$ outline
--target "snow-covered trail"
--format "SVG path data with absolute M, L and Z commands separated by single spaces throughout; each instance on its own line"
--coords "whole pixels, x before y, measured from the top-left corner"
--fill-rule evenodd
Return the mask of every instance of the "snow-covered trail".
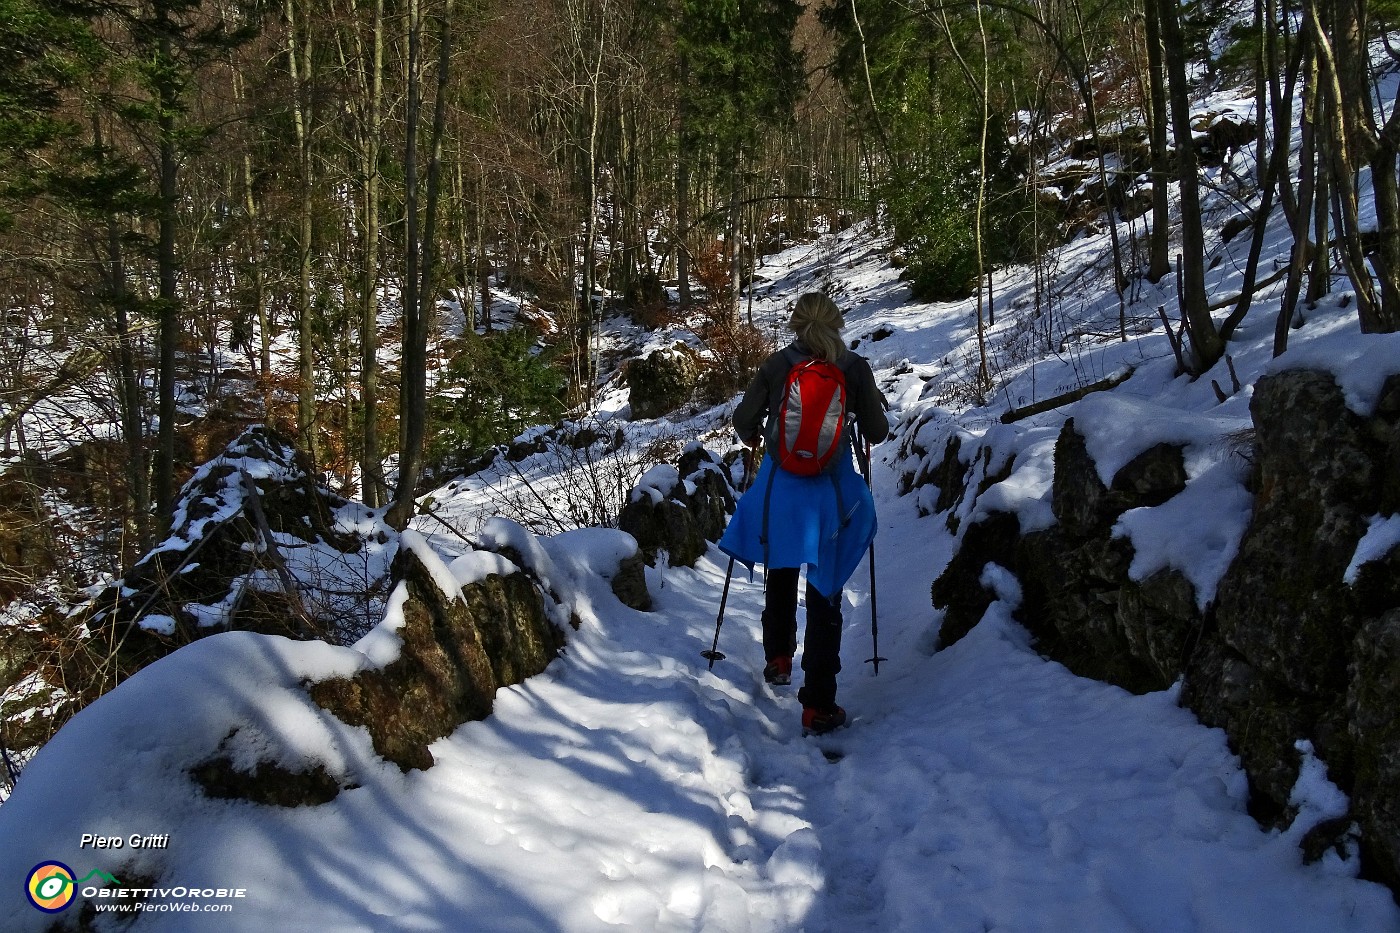
M 376 756 L 365 733 L 322 714 L 298 685 L 360 664 L 352 650 L 233 632 L 205 639 L 152 666 L 83 712 L 28 766 L 27 785 L 0 809 L 0 877 L 22 878 L 42 858 L 171 890 L 244 890 L 229 913 L 145 912 L 139 930 L 587 933 L 617 929 L 727 933 L 810 931 L 1149 933 L 1394 933 L 1400 916 L 1388 889 L 1353 879 L 1339 862 L 1304 867 L 1293 836 L 1262 832 L 1245 811 L 1245 781 L 1220 732 L 1201 727 L 1165 693 L 1138 698 L 1040 659 L 1009 615 L 1015 582 L 995 579 L 1003 598 L 960 643 L 935 653 L 928 585 L 949 544 L 938 519 L 916 519 L 912 504 L 892 497 L 882 470 L 876 485 L 884 526 L 876 542 L 883 665 L 877 678 L 863 662 L 870 654 L 868 567 L 848 585 L 841 701 L 856 718 L 854 726 L 822 739 L 801 738 L 795 686 L 775 691 L 761 682 L 760 583 L 736 569 L 720 643 L 728 658 L 709 670 L 700 652 L 710 645 L 726 561 L 715 549 L 694 568 L 651 571 L 655 610 L 643 614 L 619 604 L 602 575 L 614 562 L 619 533 L 587 528 L 540 541 L 583 624 L 545 673 L 498 692 L 494 713 L 432 744 L 435 767 L 406 773 Z M 286 809 L 204 798 L 184 771 L 225 737 L 231 721 L 255 735 L 354 774 L 354 784 L 319 806 Z M 80 833 L 120 835 L 167 832 L 170 846 L 158 852 L 97 850 L 79 845 Z M 0 895 L 0 929 L 45 930 L 48 918 L 25 903 L 17 883 Z M 1327 804 L 1327 785 L 1312 775 L 1305 802 Z
M 1310 816 L 1287 834 L 1263 832 L 1246 812 L 1247 783 L 1221 731 L 1203 728 L 1168 692 L 1138 697 L 1039 659 L 1010 615 L 1017 598 L 1014 579 L 990 575 L 1002 598 L 964 640 L 939 652 L 929 586 L 954 547 L 942 517 L 918 518 L 914 499 L 894 495 L 895 471 L 876 451 L 875 487 L 882 528 L 875 542 L 882 670 L 872 677 L 869 566 L 860 566 L 847 587 L 840 701 L 855 718 L 854 726 L 822 739 L 801 738 L 796 685 L 776 691 L 761 682 L 761 578 L 736 567 L 719 646 L 729 657 L 709 670 L 700 652 L 710 646 L 727 560 L 714 548 L 694 569 L 660 568 L 647 572 L 656 607 L 645 614 L 621 605 L 602 576 L 615 568 L 619 533 L 587 528 L 540 540 L 582 625 L 546 672 L 498 693 L 493 714 L 432 744 L 435 767 L 405 774 L 376 755 L 364 731 L 335 721 L 308 701 L 301 683 L 355 670 L 365 659 L 349 649 L 230 632 L 200 641 L 155 664 L 83 712 L 29 766 L 19 792 L 0 809 L 0 878 L 22 879 L 40 859 L 188 888 L 246 890 L 229 914 L 144 913 L 137 930 L 519 933 L 871 931 L 921 933 L 1396 933 L 1400 914 L 1388 889 L 1357 880 L 1339 859 L 1303 866 L 1296 836 L 1336 808 L 1335 790 L 1310 766 L 1297 799 Z M 885 267 L 848 270 L 851 333 L 860 336 L 900 418 L 928 402 L 927 379 L 944 379 L 949 349 L 963 345 L 970 316 L 907 305 Z M 323 805 L 285 809 L 204 798 L 185 771 L 224 742 L 231 722 L 243 729 L 250 760 L 260 740 L 295 764 L 323 760 L 355 783 Z M 768 321 L 813 277 L 799 249 L 771 266 L 774 292 L 758 311 Z M 168 833 L 170 847 L 160 853 L 83 849 L 80 834 Z M 0 930 L 44 930 L 49 924 L 12 883 L 0 890 Z M 444 514 L 474 514 L 495 501 L 470 482 L 446 487 L 437 503 Z M 462 552 L 462 541 L 427 522 L 420 530 L 443 557 Z M 1106 373 L 1138 350 L 1111 344 L 1092 369 Z M 667 423 L 665 430 L 695 437 L 696 422 Z M 1179 395 L 1208 391 L 1157 378 Z M 1046 430 L 1024 445 L 1054 443 Z
M 718 558 L 668 588 L 662 612 L 683 619 L 696 636 L 678 660 L 697 669 L 696 701 L 730 721 L 748 773 L 759 857 L 772 877 L 809 877 L 819 892 L 795 926 L 805 930 L 1322 931 L 1398 929 L 1400 916 L 1386 890 L 1348 878 L 1339 865 L 1301 866 L 1296 834 L 1263 833 L 1245 811 L 1246 782 L 1220 731 L 1203 728 L 1166 693 L 1137 697 L 1111 686 L 1080 678 L 1034 654 L 1024 631 L 1009 618 L 1015 581 L 1001 581 L 1004 597 L 965 641 L 937 654 L 928 585 L 947 536 L 879 488 L 884 527 L 876 543 L 883 662 L 878 678 L 863 660 L 871 655 L 868 568 L 862 566 L 847 588 L 841 701 L 856 719 L 852 727 L 820 740 L 800 738 L 795 687 L 775 691 L 762 684 L 757 622 L 762 586 L 737 573 L 720 645 L 730 657 L 708 674 L 697 652 L 706 645 L 723 574 Z M 795 819 L 807 824 L 781 841 L 762 827 L 788 828 Z

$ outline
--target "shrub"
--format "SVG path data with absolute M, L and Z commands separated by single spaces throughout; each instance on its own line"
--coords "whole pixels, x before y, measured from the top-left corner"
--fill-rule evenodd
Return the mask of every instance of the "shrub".
M 551 364 L 548 353 L 537 351 L 530 333 L 520 328 L 482 336 L 470 331 L 447 347 L 450 356 L 436 395 L 431 402 L 433 431 L 428 450 L 428 461 L 434 468 L 447 470 L 458 469 L 494 445 L 508 442 L 530 425 L 553 422 L 561 416 L 566 379 Z

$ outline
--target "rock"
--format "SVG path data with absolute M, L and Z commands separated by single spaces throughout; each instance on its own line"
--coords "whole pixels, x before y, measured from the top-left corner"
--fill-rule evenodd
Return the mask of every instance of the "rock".
M 1181 700 L 1204 724 L 1224 730 L 1250 781 L 1250 811 L 1262 824 L 1282 829 L 1298 814 L 1291 797 L 1300 773 L 1299 739 L 1309 740 L 1331 779 L 1352 800 L 1352 813 L 1313 829 L 1301 841 L 1309 858 L 1351 849 L 1352 825 L 1359 827 L 1363 873 L 1400 889 L 1400 646 L 1400 547 L 1372 557 L 1344 580 L 1370 519 L 1400 513 L 1400 376 L 1386 382 L 1374 413 L 1364 418 L 1349 409 L 1333 375 L 1288 369 L 1262 378 L 1253 389 L 1254 510 L 1237 554 L 1218 585 L 1216 602 L 1201 609 L 1190 581 L 1171 568 L 1136 582 L 1129 575 L 1134 550 L 1127 539 L 1113 537 L 1114 524 L 1127 509 L 1162 505 L 1186 488 L 1185 460 L 1181 446 L 1162 444 L 1142 452 L 1104 483 L 1071 418 L 1057 437 L 1051 507 L 1058 524 L 1021 536 L 1014 516 L 988 516 L 968 528 L 959 550 L 933 586 L 934 604 L 945 611 L 941 641 L 949 645 L 977 623 L 994 597 L 979 582 L 987 562 L 996 562 L 1017 574 L 1023 589 L 1018 617 L 1034 637 L 1037 649 L 1076 672 L 1136 691 L 1161 690 L 1181 679 Z M 942 464 L 909 479 L 909 491 L 937 475 L 941 502 L 951 505 L 985 490 L 967 488 L 978 473 L 957 460 L 958 447 L 950 441 Z
M 935 607 L 945 610 L 938 641 L 941 647 L 948 647 L 964 637 L 979 621 L 996 596 L 979 581 L 987 563 L 996 563 L 1013 570 L 1017 567 L 1016 548 L 1020 532 L 1019 519 L 1012 513 L 996 512 L 968 526 L 958 551 L 943 572 L 932 585 L 932 600 Z
M 250 773 L 236 769 L 231 758 L 226 755 L 220 755 L 190 770 L 190 776 L 202 788 L 205 795 L 212 798 L 242 800 L 265 805 L 286 807 L 313 806 L 328 802 L 337 796 L 342 788 L 321 763 L 304 771 L 294 772 L 272 762 L 259 762 Z
M 670 566 L 693 566 L 708 549 L 710 541 L 718 541 L 735 506 L 733 493 L 721 463 L 715 456 L 697 445 L 682 455 L 680 468 L 655 467 L 631 493 L 618 518 L 617 527 L 635 537 L 648 564 L 654 564 L 660 552 L 666 551 Z
M 395 574 L 409 593 L 403 608 L 404 623 L 397 633 L 403 641 L 400 657 L 383 668 L 364 670 L 351 679 L 335 679 L 312 684 L 308 691 L 317 704 L 347 723 L 367 728 L 377 752 L 404 770 L 430 768 L 433 762 L 428 746 L 466 722 L 485 718 L 491 711 L 496 690 L 543 671 L 563 646 L 563 633 L 547 618 L 541 593 L 523 572 L 490 576 L 462 588 L 459 598 L 442 592 L 430 572 L 411 549 L 403 549 L 396 559 Z
M 966 476 L 970 467 L 959 460 L 962 441 L 960 434 L 953 433 L 947 439 L 942 457 L 936 464 L 930 464 L 926 458 L 927 451 L 918 444 L 916 428 L 902 444 L 900 453 L 902 458 L 917 450 L 918 455 L 925 458 L 917 470 L 905 474 L 900 480 L 899 491 L 901 496 L 932 483 L 937 488 L 938 495 L 932 511 L 941 514 L 956 505 L 966 491 Z M 929 509 L 920 504 L 919 510 L 921 515 L 930 515 Z
M 1180 677 L 1192 646 L 1200 638 L 1203 622 L 1197 606 L 1194 587 L 1178 570 L 1167 569 L 1155 573 L 1139 584 L 1129 580 L 1119 589 L 1116 616 L 1120 621 L 1131 655 L 1151 669 L 1151 677 L 1143 683 L 1146 689 L 1165 689 Z
M 644 358 L 632 360 L 624 367 L 623 377 L 630 391 L 631 415 L 633 419 L 647 419 L 661 417 L 689 401 L 695 389 L 699 371 L 691 351 L 679 343 L 675 348 L 655 350 Z
M 1023 606 L 1017 617 L 1036 638 L 1036 649 L 1080 675 L 1110 682 L 1134 693 L 1144 693 L 1167 685 L 1149 656 L 1134 649 L 1151 640 L 1145 633 L 1153 629 L 1151 622 L 1128 619 L 1122 614 L 1134 604 L 1123 596 L 1124 590 L 1137 588 L 1127 577 L 1133 551 L 1127 540 L 1104 535 L 1080 539 L 1057 527 L 1025 536 L 1018 546 L 1020 575 L 1023 586 Z
M 428 747 L 466 722 L 485 718 L 491 711 L 496 690 L 539 673 L 557 656 L 565 640 L 562 632 L 548 617 L 540 588 L 522 571 L 490 576 L 464 586 L 456 595 L 442 592 L 432 572 L 412 548 L 400 550 L 394 570 L 406 592 L 402 605 L 403 624 L 395 631 L 401 642 L 398 658 L 383 666 L 363 669 L 350 678 L 338 677 L 304 686 L 314 703 L 345 723 L 366 728 L 376 753 L 405 770 L 430 768 L 434 762 Z M 263 760 L 236 767 L 228 749 L 234 730 L 210 758 L 188 770 L 207 796 L 285 807 L 314 806 L 328 801 L 355 784 L 338 782 L 321 763 L 306 761 L 303 768 L 291 763 Z
M 1114 475 L 1110 488 L 1112 508 L 1116 518 L 1128 509 L 1161 505 L 1185 489 L 1187 481 L 1183 449 L 1180 445 L 1160 443 L 1137 455 Z
M 1347 694 L 1348 726 L 1354 749 L 1355 784 L 1352 790 L 1353 810 L 1363 826 L 1362 851 L 1367 863 L 1393 890 L 1400 890 L 1400 718 L 1396 714 L 1400 691 L 1400 608 L 1394 608 L 1363 626 L 1355 640 L 1351 683 Z
M 646 579 L 646 563 L 645 556 L 639 548 L 636 552 L 621 561 L 617 572 L 610 582 L 610 588 L 623 604 L 640 611 L 650 611 L 653 605 Z
M 1203 167 L 1218 167 L 1228 162 L 1231 156 L 1245 146 L 1254 142 L 1256 138 L 1256 123 L 1248 120 L 1237 121 L 1225 116 L 1221 116 L 1211 122 L 1203 134 L 1193 137 L 1199 164 Z
M 1316 708 L 1240 656 L 1217 637 L 1211 637 L 1193 654 L 1185 678 L 1182 700 L 1205 725 L 1224 729 L 1247 774 L 1251 790 L 1250 811 L 1263 824 L 1280 830 L 1291 821 L 1290 795 L 1299 775 L 1301 760 L 1294 743 L 1300 738 L 1311 737 L 1320 716 Z M 1308 731 L 1300 731 L 1302 723 L 1309 723 Z M 1323 743 L 1334 749 L 1336 743 Z M 1329 772 L 1334 771 L 1329 758 Z
M 965 483 L 970 467 L 960 461 L 961 437 L 955 434 L 949 437 L 942 460 L 929 473 L 928 480 L 933 482 L 940 491 L 934 507 L 935 512 L 940 514 L 953 508 L 961 499 L 965 492 Z
M 1221 582 L 1218 614 L 1221 636 L 1250 663 L 1302 694 L 1340 696 L 1346 685 L 1347 654 L 1361 621 L 1350 611 L 1343 575 L 1366 528 L 1366 517 L 1375 513 L 1378 457 L 1362 419 L 1348 409 L 1340 388 L 1330 374 L 1303 370 L 1292 370 L 1259 379 L 1250 405 L 1256 426 L 1256 460 L 1260 485 L 1254 515 L 1236 557 Z
M 79 618 L 99 638 L 121 646 L 115 660 L 121 678 L 192 641 L 223 630 L 249 630 L 301 639 L 353 640 L 373 623 L 353 632 L 335 629 L 336 621 L 312 615 L 302 603 L 300 592 L 241 590 L 248 575 L 256 571 L 267 579 L 279 579 L 274 568 L 279 555 L 266 545 L 260 526 L 262 520 L 273 533 L 315 543 L 347 555 L 359 552 L 364 541 L 336 530 L 330 518 L 349 501 L 315 482 L 289 440 L 261 424 L 241 433 L 220 455 L 199 468 L 177 497 L 170 535 L 129 570 L 123 579 L 106 588 Z M 78 671 L 70 671 L 74 682 L 84 682 Z M 153 619 L 164 619 L 164 625 L 151 624 Z
M 1065 423 L 1056 442 L 1054 479 L 1052 489 L 1052 510 L 1068 534 L 1084 536 L 1102 535 L 1127 509 L 1160 505 L 1183 490 L 1187 482 L 1181 445 L 1158 444 L 1137 455 L 1115 474 L 1110 485 L 1104 484 L 1071 417 Z
M 1056 442 L 1054 457 L 1055 466 L 1052 489 L 1052 509 L 1055 516 L 1068 535 L 1083 537 L 1100 534 L 1112 525 L 1117 516 L 1110 501 L 1108 488 L 1099 476 L 1097 469 L 1088 452 L 1084 437 L 1075 429 L 1073 417 L 1064 423 Z
M 1236 236 L 1255 225 L 1252 213 L 1229 218 L 1222 226 L 1221 231 L 1222 243 L 1228 243 Z

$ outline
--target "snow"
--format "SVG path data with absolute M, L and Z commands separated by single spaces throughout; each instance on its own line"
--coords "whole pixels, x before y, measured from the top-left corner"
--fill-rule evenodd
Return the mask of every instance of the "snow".
M 15 794 L 0 810 L 0 877 L 21 878 L 41 860 L 157 881 L 161 887 L 245 889 L 228 914 L 144 913 L 139 930 L 762 930 L 1393 931 L 1400 916 L 1387 890 L 1351 877 L 1344 862 L 1303 865 L 1293 833 L 1264 832 L 1246 812 L 1247 783 L 1221 732 L 1203 727 L 1167 692 L 1137 697 L 1041 660 L 1011 616 L 1020 586 L 1000 567 L 986 571 L 999 599 L 970 635 L 945 651 L 931 652 L 925 549 L 912 545 L 929 527 L 881 476 L 876 488 L 886 520 L 879 543 L 882 674 L 870 674 L 869 590 L 853 584 L 846 593 L 843 698 L 856 723 L 830 738 L 800 739 L 795 693 L 762 684 L 759 632 L 762 584 L 733 581 L 720 644 L 729 657 L 709 670 L 705 661 L 724 565 L 714 550 L 694 570 L 671 568 L 649 614 L 621 607 L 604 579 L 634 547 L 620 532 L 591 528 L 534 542 L 550 558 L 550 585 L 592 609 L 562 656 L 541 675 L 498 693 L 494 714 L 433 744 L 434 768 L 404 774 L 375 756 L 365 730 L 340 723 L 310 703 L 299 684 L 391 661 L 399 591 L 384 623 L 352 649 L 236 632 L 207 638 L 148 668 L 83 712 L 30 763 Z M 327 804 L 290 810 L 202 798 L 183 771 L 220 752 L 244 768 L 259 760 L 318 763 L 348 788 Z M 1295 795 L 1312 822 L 1345 806 L 1321 767 L 1306 767 Z M 6 930 L 43 930 L 48 922 L 12 885 L 0 903 Z M 81 848 L 81 835 L 169 834 L 167 850 Z
M 668 464 L 660 464 L 653 467 L 643 474 L 631 495 L 631 501 L 638 501 L 645 495 L 654 504 L 659 504 L 668 496 L 681 481 L 678 469 Z
M 1059 253 L 1062 274 L 1033 333 L 1010 329 L 1034 299 L 1029 269 L 1000 273 L 997 390 L 983 400 L 966 390 L 974 305 L 913 303 L 870 231 L 857 227 L 765 259 L 754 318 L 776 334 L 795 295 L 829 281 L 894 408 L 895 438 L 875 449 L 873 485 L 882 525 L 873 550 L 879 613 L 867 563 L 846 587 L 841 697 L 855 723 L 830 737 L 802 739 L 795 688 L 773 690 L 761 679 L 762 578 L 733 577 L 722 621 L 716 618 L 728 562 L 713 548 L 695 568 L 649 567 L 650 613 L 623 607 L 608 584 L 637 543 L 601 526 L 548 534 L 492 512 L 522 488 L 558 511 L 549 453 L 448 485 L 397 544 L 419 555 L 443 591 L 520 568 L 539 581 L 569 646 L 542 674 L 498 692 L 493 714 L 432 743 L 433 768 L 403 773 L 376 755 L 365 729 L 340 722 L 309 701 L 304 684 L 390 664 L 400 656 L 406 587 L 391 592 L 382 621 L 349 648 L 239 632 L 210 636 L 148 667 L 81 712 L 27 766 L 0 814 L 0 928 L 43 931 L 53 919 L 29 906 L 18 882 L 45 859 L 162 888 L 240 890 L 227 914 L 144 912 L 138 931 L 610 931 L 1074 931 L 1078 933 L 1378 933 L 1400 929 L 1400 911 L 1389 890 L 1356 877 L 1358 859 L 1333 853 L 1306 865 L 1297 843 L 1311 827 L 1346 812 L 1346 801 L 1306 742 L 1293 801 L 1300 814 L 1285 831 L 1264 830 L 1248 813 L 1248 782 L 1222 731 L 1205 727 L 1178 704 L 1177 688 L 1138 697 L 1040 658 L 1013 617 L 1021 585 L 1005 567 L 987 566 L 982 581 L 997 598 L 968 636 L 942 650 L 928 588 L 958 546 L 931 484 L 899 496 L 898 479 L 935 465 L 954 435 L 974 491 L 954 507 L 959 528 L 999 510 L 1017 514 L 1024 530 L 1049 527 L 1055 437 L 1072 416 L 1104 481 L 1156 443 L 1182 445 L 1188 485 L 1164 504 L 1125 512 L 1114 530 L 1134 546 L 1133 579 L 1173 567 L 1194 585 L 1199 607 L 1208 606 L 1246 528 L 1252 508 L 1240 446 L 1254 378 L 1289 367 L 1333 372 L 1357 413 L 1373 411 L 1386 377 L 1400 371 L 1400 337 L 1359 335 L 1354 311 L 1334 301 L 1309 310 L 1284 357 L 1271 358 L 1277 291 L 1263 291 L 1229 348 L 1243 385 L 1234 391 L 1225 361 L 1197 381 L 1178 376 L 1154 313 L 1175 283 L 1137 284 L 1130 340 L 1121 341 L 1101 236 L 1082 236 Z M 186 772 L 218 755 L 245 769 L 260 761 L 323 769 L 343 787 L 332 802 L 292 809 L 205 798 Z M 635 494 L 661 498 L 683 480 L 673 465 L 649 463 L 637 450 L 681 438 L 730 445 L 726 407 L 627 426 L 634 449 L 607 455 L 639 467 Z M 998 415 L 1131 368 L 1123 385 L 1010 425 Z M 1400 519 L 1375 516 L 1347 575 L 1400 544 Z M 83 846 L 83 836 L 168 835 L 168 848 Z M 1210 273 L 1212 294 L 1232 294 L 1240 264 L 1224 261 Z M 611 382 L 600 390 L 602 412 L 623 410 L 626 396 Z M 376 517 L 353 509 L 336 520 L 370 535 Z M 1275 221 L 1264 257 L 1285 253 L 1280 219 Z M 703 660 L 720 621 L 721 662 Z M 885 661 L 873 674 L 875 620 Z M 207 521 L 230 513 L 233 485 Z
M 1241 458 L 1219 460 L 1189 482 L 1183 491 L 1156 508 L 1135 508 L 1123 513 L 1114 529 L 1114 537 L 1126 537 L 1133 543 L 1134 555 L 1129 571 L 1130 578 L 1139 582 L 1166 568 L 1180 570 L 1195 589 L 1197 606 L 1203 613 L 1215 597 L 1217 585 L 1237 553 L 1252 512 L 1253 498 L 1244 487 L 1249 467 Z
M 1383 516 L 1377 515 L 1368 519 L 1367 530 L 1358 543 L 1355 553 L 1344 574 L 1343 581 L 1350 585 L 1355 584 L 1362 566 L 1369 562 L 1381 559 L 1400 543 L 1400 515 Z
M 1310 341 L 1305 345 L 1293 350 L 1267 371 L 1272 372 L 1282 368 L 1311 369 L 1330 373 L 1342 388 L 1349 409 L 1363 417 L 1373 413 L 1386 379 L 1400 372 L 1400 334 L 1373 334 L 1359 335 L 1340 328 L 1338 331 Z
M 404 531 L 400 540 L 400 547 L 414 554 L 428 571 L 434 583 L 441 592 L 448 596 L 456 596 L 460 590 L 459 580 L 419 532 L 411 528 Z

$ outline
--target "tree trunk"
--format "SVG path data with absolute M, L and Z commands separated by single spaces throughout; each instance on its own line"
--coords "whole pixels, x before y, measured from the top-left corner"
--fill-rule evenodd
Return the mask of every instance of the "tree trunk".
M 689 251 L 691 183 L 690 174 L 690 154 L 687 142 L 688 122 L 685 95 L 681 94 L 679 98 L 677 120 L 677 134 L 679 141 L 676 163 L 676 225 L 675 242 L 679 305 L 682 311 L 690 307 L 692 300 L 690 285 L 690 255 Z M 679 63 L 679 87 L 685 88 L 688 82 L 688 68 L 686 59 L 682 57 Z
M 360 465 L 363 486 L 362 495 L 366 505 L 375 508 L 385 503 L 387 494 L 381 463 L 378 427 L 378 389 L 379 367 L 378 312 L 380 176 L 379 169 L 383 114 L 384 38 L 384 0 L 375 0 L 372 27 L 372 43 L 367 106 L 367 118 L 361 152 L 364 193 L 364 211 L 362 240 L 360 342 L 362 443 Z
M 729 294 L 726 298 L 730 319 L 737 321 L 739 317 L 739 305 L 741 293 L 743 224 L 741 210 L 740 153 L 736 150 L 732 156 L 728 173 L 729 183 L 729 202 L 727 214 L 726 257 L 729 264 Z M 711 296 L 712 303 L 716 296 Z
M 581 396 L 584 402 L 592 402 L 594 386 L 593 337 L 593 304 L 596 281 L 598 226 L 598 150 L 601 119 L 601 75 L 607 25 L 608 1 L 603 0 L 598 27 L 596 53 L 586 76 L 588 101 L 587 120 L 587 139 L 584 151 L 585 224 L 581 262 L 577 368 Z M 580 38 L 584 37 L 585 21 L 578 24 Z M 584 51 L 580 40 L 580 54 Z
M 1375 265 L 1383 280 L 1379 295 L 1367 261 L 1360 218 L 1357 178 L 1359 166 L 1371 163 L 1373 169 L 1391 173 L 1374 188 L 1378 222 L 1384 213 L 1396 220 L 1400 207 L 1394 201 L 1394 161 L 1381 153 L 1380 164 L 1370 162 L 1383 148 L 1372 114 L 1364 0 L 1339 0 L 1326 8 L 1333 16 L 1330 37 L 1316 1 L 1305 2 L 1305 20 L 1317 48 L 1318 78 L 1328 103 L 1327 137 L 1329 182 L 1339 206 L 1338 249 L 1356 295 L 1358 315 L 1362 332 L 1391 332 L 1400 327 L 1400 307 L 1387 307 L 1383 295 L 1400 293 L 1400 228 L 1381 226 L 1378 233 L 1382 258 Z
M 1155 284 L 1171 271 L 1169 242 L 1170 232 L 1169 199 L 1170 155 L 1168 145 L 1169 116 L 1167 102 L 1166 75 L 1162 45 L 1159 7 L 1154 1 L 1145 4 L 1145 37 L 1148 61 L 1149 89 L 1149 142 L 1153 180 L 1152 203 L 1153 220 L 1150 233 L 1147 278 Z
M 995 326 L 995 317 L 991 302 L 991 277 L 985 265 L 983 226 L 986 196 L 987 148 L 990 119 L 989 90 L 989 63 L 987 39 L 983 18 L 982 3 L 978 1 L 976 8 L 982 55 L 982 69 L 980 93 L 981 107 L 981 125 L 980 129 L 978 187 L 974 231 L 978 277 L 977 312 L 977 331 L 979 354 L 978 395 L 983 395 L 992 388 L 986 344 L 986 328 L 984 324 L 984 309 L 988 326 Z M 984 303 L 984 279 L 986 283 L 986 298 Z
M 424 196 L 421 249 L 418 240 L 417 196 L 409 198 L 409 247 L 411 262 L 405 287 L 405 313 L 400 412 L 399 476 L 394 498 L 385 520 L 393 527 L 403 530 L 413 516 L 416 488 L 422 475 L 424 446 L 427 430 L 427 348 L 429 323 L 436 306 L 435 272 L 436 258 L 436 215 L 440 197 L 442 141 L 444 137 L 452 45 L 453 0 L 445 0 L 440 22 L 437 84 L 429 143 L 430 155 Z M 407 169 L 412 168 L 410 191 L 417 191 L 417 126 L 421 110 L 421 77 L 418 66 L 421 55 L 422 15 L 418 0 L 409 0 L 410 79 L 406 182 L 410 181 Z
M 1258 171 L 1257 176 L 1261 192 L 1260 204 L 1255 213 L 1250 249 L 1242 279 L 1241 294 L 1235 307 L 1220 327 L 1221 341 L 1227 341 L 1247 314 L 1251 304 L 1267 226 L 1283 169 L 1289 159 L 1291 139 L 1291 84 L 1288 99 L 1278 99 L 1276 82 L 1270 84 L 1267 74 L 1278 71 L 1271 26 L 1272 12 L 1267 2 L 1258 2 L 1256 6 L 1256 24 L 1261 31 L 1267 30 L 1256 67 L 1259 135 L 1257 153 Z M 1265 156 L 1268 124 L 1262 117 L 1266 100 L 1271 104 L 1273 143 Z
M 479 165 L 479 180 L 476 213 L 476 264 L 480 309 L 480 320 L 484 333 L 489 335 L 492 326 L 491 317 L 490 257 L 486 247 L 487 242 L 486 187 L 485 165 Z
M 405 118 L 404 178 L 405 194 L 405 268 L 401 292 L 402 317 L 400 394 L 399 401 L 399 472 L 394 496 L 385 521 L 398 529 L 406 528 L 413 513 L 414 492 L 421 464 L 416 461 L 420 440 L 421 414 L 415 410 L 425 393 L 426 362 L 418 352 L 420 265 L 421 252 L 419 211 L 421 194 L 419 190 L 418 133 L 421 117 L 421 0 L 408 0 L 406 14 L 407 62 L 407 94 Z
M 1182 310 L 1188 323 L 1188 331 L 1194 356 L 1192 374 L 1199 375 L 1209 370 L 1223 355 L 1224 347 L 1210 313 L 1204 282 L 1204 238 L 1197 165 L 1191 130 L 1184 38 L 1182 34 L 1178 8 L 1174 0 L 1157 0 L 1168 77 L 1171 115 L 1176 154 L 1177 177 L 1180 188 L 1183 257 L 1180 287 Z
M 159 310 L 158 431 L 154 483 L 155 506 L 160 530 L 167 529 L 172 518 L 171 509 L 175 492 L 174 483 L 177 359 L 180 330 L 179 301 L 177 291 L 177 261 L 175 243 L 177 230 L 178 180 L 175 115 L 178 105 L 179 91 L 168 78 L 159 82 L 158 98 L 159 168 L 159 225 L 157 255 Z M 174 58 L 169 33 L 161 36 L 159 46 L 161 59 L 169 65 Z M 161 12 L 158 28 L 165 30 L 174 28 Z
M 320 460 L 317 436 L 314 354 L 314 331 L 312 325 L 312 233 L 313 229 L 311 107 L 308 89 L 313 49 L 313 43 L 309 20 L 301 25 L 304 36 L 298 36 L 295 0 L 284 0 L 288 27 L 287 50 L 293 88 L 293 120 L 298 144 L 299 184 L 298 227 L 298 274 L 297 297 L 299 378 L 298 407 L 298 428 L 301 444 L 315 469 L 319 468 Z
M 145 397 L 142 372 L 134 346 L 128 311 L 130 303 L 120 225 L 115 213 L 108 211 L 106 218 L 106 298 L 112 307 L 114 325 L 112 333 L 116 348 L 117 388 L 123 446 L 126 452 L 126 476 L 129 512 L 126 522 L 129 540 L 127 552 L 142 556 L 151 547 L 149 464 L 145 418 Z M 99 116 L 92 117 L 94 146 L 101 160 L 105 162 L 105 149 Z
M 1296 208 L 1291 226 L 1294 238 L 1286 284 L 1275 329 L 1273 354 L 1276 358 L 1287 349 L 1288 333 L 1294 317 L 1300 292 L 1303 271 L 1309 264 L 1312 251 L 1309 227 L 1316 183 L 1320 172 L 1315 156 L 1317 112 L 1320 104 L 1317 83 L 1317 64 L 1312 45 L 1305 32 L 1300 38 L 1303 56 L 1302 69 L 1303 77 L 1302 100 L 1300 108 L 1300 166 Z

